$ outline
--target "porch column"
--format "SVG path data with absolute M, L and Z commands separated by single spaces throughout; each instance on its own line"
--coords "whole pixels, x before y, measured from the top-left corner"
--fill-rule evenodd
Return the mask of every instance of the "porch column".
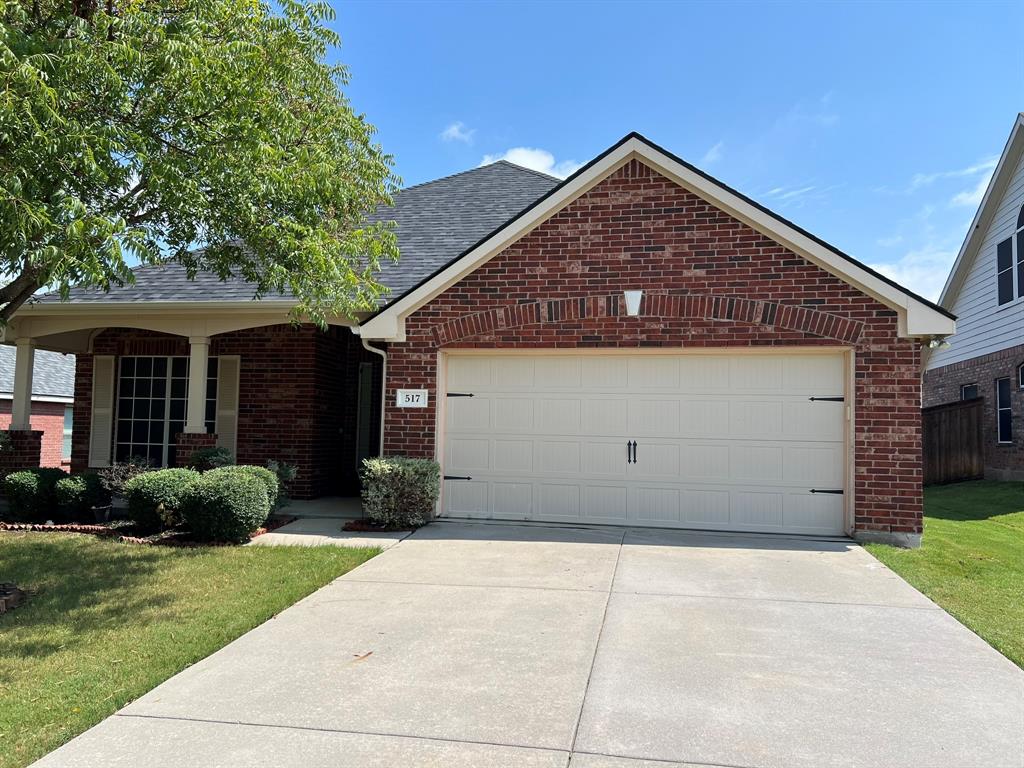
M 184 433 L 189 434 L 206 434 L 205 416 L 208 362 L 210 337 L 194 336 L 189 338 L 190 347 L 189 378 L 188 395 Z
M 16 353 L 12 408 L 11 431 L 26 431 L 31 429 L 30 422 L 35 340 L 28 338 L 18 338 L 16 342 Z

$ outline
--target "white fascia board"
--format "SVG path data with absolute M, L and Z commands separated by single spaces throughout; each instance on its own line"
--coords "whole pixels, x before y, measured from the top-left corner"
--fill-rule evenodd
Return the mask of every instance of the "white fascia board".
M 955 321 L 927 304 L 923 303 L 722 186 L 701 175 L 638 138 L 634 137 L 624 142 L 578 176 L 572 179 L 553 195 L 494 234 L 448 267 L 398 300 L 360 327 L 363 338 L 386 341 L 403 341 L 405 337 L 404 321 L 407 316 L 477 268 L 620 168 L 631 159 L 638 159 L 704 199 L 874 298 L 899 313 L 901 336 L 944 336 L 955 332 Z
M 41 402 L 54 403 L 71 404 L 75 403 L 73 397 L 53 395 L 32 395 L 31 402 Z M 0 400 L 13 400 L 13 393 L 7 392 L 0 392 Z

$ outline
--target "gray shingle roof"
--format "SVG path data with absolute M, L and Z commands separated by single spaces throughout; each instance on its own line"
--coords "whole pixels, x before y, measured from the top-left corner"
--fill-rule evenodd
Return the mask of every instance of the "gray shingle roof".
M 392 301 L 454 259 L 560 183 L 556 178 L 502 160 L 491 164 L 402 190 L 394 195 L 395 206 L 378 210 L 370 219 L 374 221 L 396 221 L 400 260 L 383 264 L 379 280 L 392 290 L 385 300 Z M 134 284 L 111 288 L 109 292 L 92 289 L 72 288 L 69 299 L 74 302 L 110 302 L 247 301 L 254 297 L 254 286 L 241 279 L 222 281 L 213 273 L 201 273 L 190 282 L 184 269 L 178 264 L 137 266 Z M 35 298 L 34 302 L 60 302 L 59 294 L 49 293 Z M 265 299 L 276 299 L 278 295 L 265 295 Z
M 41 350 L 36 350 L 34 358 L 32 392 L 34 396 L 47 396 L 74 397 L 75 363 L 75 356 Z M 16 348 L 8 345 L 0 345 L 0 397 L 13 394 L 13 389 Z

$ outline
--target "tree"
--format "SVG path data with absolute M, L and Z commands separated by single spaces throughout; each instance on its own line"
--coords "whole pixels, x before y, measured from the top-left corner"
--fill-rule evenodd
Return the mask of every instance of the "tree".
M 241 0 L 63 0 L 0 0 L 0 323 L 5 323 L 23 302 L 45 285 L 66 295 L 73 284 L 108 289 L 132 280 L 131 256 L 141 263 L 177 261 L 188 269 L 242 277 L 256 284 L 255 295 L 291 293 L 298 303 L 294 315 L 322 323 L 326 317 L 371 308 L 384 288 L 374 278 L 384 258 L 398 258 L 394 234 L 386 223 L 368 223 L 367 214 L 388 203 L 397 183 L 392 160 L 373 140 L 374 128 L 353 111 L 343 92 L 348 70 L 325 60 L 338 39 L 326 26 L 333 12 L 324 2 Z

